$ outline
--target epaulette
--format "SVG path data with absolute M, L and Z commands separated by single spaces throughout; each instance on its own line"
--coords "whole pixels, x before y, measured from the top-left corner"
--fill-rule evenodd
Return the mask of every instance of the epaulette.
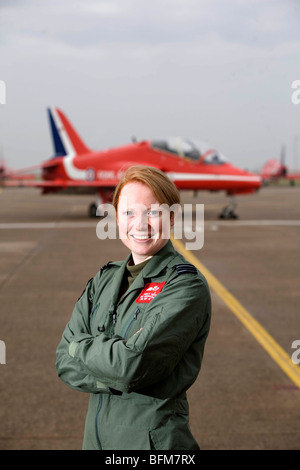
M 175 266 L 178 274 L 180 275 L 186 273 L 192 273 L 196 274 L 197 273 L 197 269 L 194 265 L 190 264 L 180 264 Z
M 109 267 L 109 264 L 112 262 L 110 261 L 108 262 L 101 267 L 99 271 L 101 272 Z

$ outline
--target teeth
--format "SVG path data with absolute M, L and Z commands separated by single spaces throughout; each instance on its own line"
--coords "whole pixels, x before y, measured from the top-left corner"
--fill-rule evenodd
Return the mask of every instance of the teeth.
M 149 236 L 147 235 L 141 236 L 133 235 L 133 238 L 140 240 L 144 240 L 149 238 Z

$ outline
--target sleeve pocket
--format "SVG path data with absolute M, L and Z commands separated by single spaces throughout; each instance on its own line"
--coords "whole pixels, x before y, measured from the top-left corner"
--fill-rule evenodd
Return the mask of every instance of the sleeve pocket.
M 142 327 L 131 336 L 126 343 L 127 347 L 136 351 L 137 352 L 141 352 L 145 349 L 157 322 L 160 314 L 163 309 L 161 306 L 160 310 L 151 315 L 151 318 L 148 319 Z

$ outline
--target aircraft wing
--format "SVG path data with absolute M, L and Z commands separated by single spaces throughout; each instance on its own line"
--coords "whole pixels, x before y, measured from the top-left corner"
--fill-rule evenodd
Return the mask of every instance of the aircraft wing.
M 292 174 L 288 173 L 286 176 L 287 179 L 291 180 L 300 179 L 300 173 L 298 174 Z
M 54 160 L 55 159 L 52 159 L 39 164 L 21 169 L 15 170 L 11 170 L 9 171 L 9 175 L 10 179 L 18 178 L 18 177 L 23 175 L 26 174 L 32 174 L 32 173 L 45 168 L 55 167 L 58 166 L 59 162 Z
M 76 188 L 98 188 L 113 187 L 117 185 L 118 181 L 111 180 L 91 181 L 74 181 L 59 179 L 49 181 L 45 180 L 18 180 L 11 179 L 0 182 L 0 184 L 5 187 L 29 187 L 51 189 L 51 188 L 59 190 L 59 189 Z
M 41 176 L 34 177 L 33 173 L 40 170 L 57 167 L 59 164 L 59 158 L 54 158 L 40 164 L 15 171 L 11 171 L 8 177 L 0 180 L 0 185 L 4 187 L 31 187 L 51 190 L 51 188 L 57 190 L 71 188 L 98 188 L 113 187 L 117 185 L 118 181 L 117 179 L 104 179 L 92 181 L 86 180 L 70 180 L 63 178 L 57 178 L 49 180 L 42 179 Z M 33 178 L 27 179 L 23 177 L 27 174 L 31 174 Z

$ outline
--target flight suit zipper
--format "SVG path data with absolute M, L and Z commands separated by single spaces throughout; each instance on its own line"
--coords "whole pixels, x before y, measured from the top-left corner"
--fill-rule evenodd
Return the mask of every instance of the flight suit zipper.
M 137 318 L 137 317 L 140 312 L 140 308 L 138 307 L 137 307 L 133 315 L 130 319 L 129 321 L 125 327 L 121 335 L 123 337 L 121 338 L 126 338 L 126 336 L 132 324 Z
M 92 309 L 90 313 L 90 331 L 92 328 L 92 326 L 95 315 L 94 314 L 95 312 L 98 308 L 100 304 L 101 303 L 99 303 L 95 304 L 92 308 Z

